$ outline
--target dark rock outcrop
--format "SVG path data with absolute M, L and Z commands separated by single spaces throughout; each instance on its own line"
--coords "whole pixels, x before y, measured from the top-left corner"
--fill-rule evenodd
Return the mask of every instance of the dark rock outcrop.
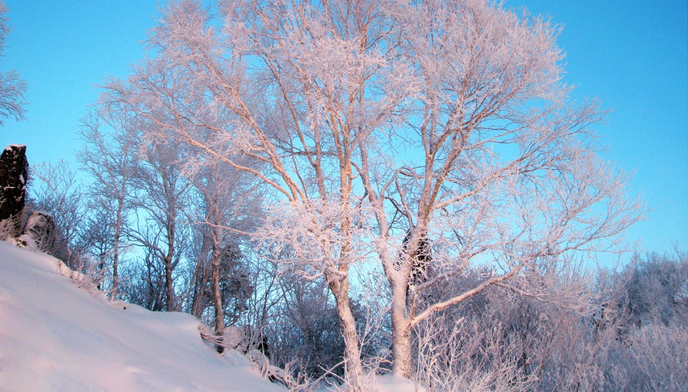
M 20 232 L 22 220 L 22 214 L 25 204 L 26 185 L 28 178 L 28 162 L 26 158 L 26 146 L 22 145 L 10 145 L 5 148 L 0 157 L 0 239 L 19 236 Z

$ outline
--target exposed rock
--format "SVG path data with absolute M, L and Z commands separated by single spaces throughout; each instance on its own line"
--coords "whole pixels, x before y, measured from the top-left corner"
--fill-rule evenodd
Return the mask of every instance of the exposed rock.
M 18 238 L 18 242 L 22 245 L 30 249 L 38 251 L 47 252 L 53 247 L 55 240 L 55 224 L 51 215 L 45 212 L 37 211 L 32 212 L 27 221 L 23 234 Z
M 0 156 L 0 239 L 4 240 L 9 237 L 17 237 L 20 233 L 22 218 L 22 214 L 25 204 L 25 199 L 26 185 L 28 177 L 28 163 L 26 157 L 26 146 L 22 145 L 8 145 Z
M 240 349 L 245 352 L 245 348 L 241 349 L 240 346 L 244 343 L 245 339 L 244 333 L 241 328 L 233 326 L 226 326 L 223 331 L 223 336 L 222 345 L 227 349 Z

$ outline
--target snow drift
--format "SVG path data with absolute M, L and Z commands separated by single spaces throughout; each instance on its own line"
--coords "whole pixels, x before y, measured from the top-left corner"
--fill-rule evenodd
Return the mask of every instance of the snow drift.
M 232 350 L 221 356 L 201 340 L 198 329 L 199 322 L 188 314 L 151 312 L 135 305 L 106 301 L 104 297 L 79 288 L 67 276 L 70 272 L 55 258 L 21 249 L 0 241 L 0 390 L 175 390 L 270 391 L 283 389 L 262 378 L 247 359 L 237 352 Z

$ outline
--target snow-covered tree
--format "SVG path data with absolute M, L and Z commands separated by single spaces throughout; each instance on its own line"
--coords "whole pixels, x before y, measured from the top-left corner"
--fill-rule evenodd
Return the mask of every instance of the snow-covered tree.
M 83 120 L 80 135 L 84 143 L 83 147 L 78 156 L 83 168 L 93 180 L 89 192 L 91 196 L 92 208 L 107 216 L 106 219 L 99 218 L 100 222 L 94 224 L 109 225 L 112 238 L 91 239 L 102 242 L 106 240 L 105 249 L 101 249 L 102 256 L 112 259 L 112 283 L 110 294 L 111 299 L 115 299 L 119 288 L 118 275 L 119 260 L 121 255 L 122 241 L 127 224 L 127 216 L 132 207 L 131 193 L 132 183 L 137 171 L 137 148 L 135 134 L 126 127 L 131 125 L 124 114 L 103 106 L 98 112 L 96 108 Z
M 11 118 L 18 120 L 24 119 L 24 116 L 26 103 L 24 99 L 24 94 L 27 88 L 26 83 L 15 70 L 11 70 L 6 72 L 0 73 L 0 126 L 4 124 L 4 120 Z M 0 58 L 2 55 L 2 51 L 5 45 L 5 41 L 9 32 L 8 19 L 6 15 L 8 11 L 7 7 L 4 1 L 0 3 Z
M 126 80 L 109 83 L 108 94 L 157 126 L 144 128 L 151 143 L 175 139 L 262 180 L 272 191 L 266 222 L 259 234 L 272 241 L 272 249 L 292 256 L 278 262 L 295 266 L 306 279 L 324 278 L 335 299 L 345 345 L 346 380 L 356 387 L 362 372 L 360 344 L 349 299 L 352 268 L 377 259 L 389 284 L 395 374 L 409 378 L 412 372 L 411 331 L 435 313 L 469 299 L 492 285 L 509 285 L 509 281 L 536 272 L 539 265 L 565 263 L 588 251 L 617 250 L 616 236 L 639 217 L 638 203 L 625 197 L 624 177 L 597 157 L 591 126 L 602 117 L 595 104 L 572 102 L 562 78 L 562 52 L 555 44 L 557 27 L 540 18 L 517 14 L 487 0 L 438 0 L 411 3 L 390 0 L 302 2 L 220 1 L 217 21 L 198 1 L 186 0 L 171 4 L 150 36 L 151 56 Z M 446 283 L 473 265 L 490 265 L 495 273 L 477 285 L 436 302 L 424 300 L 433 288 Z M 236 150 L 262 164 L 259 168 L 237 160 Z M 208 142 L 203 138 L 210 129 L 218 142 Z
M 494 285 L 457 305 L 434 313 L 422 322 L 414 329 L 412 346 L 416 369 L 414 376 L 425 384 L 440 390 L 504 390 L 601 389 L 605 379 L 601 369 L 614 334 L 593 335 L 590 319 L 595 309 L 609 293 L 596 291 L 590 273 L 575 266 L 560 264 L 551 266 L 535 275 L 511 280 L 508 286 Z M 449 298 L 479 285 L 492 277 L 493 273 L 489 269 L 470 270 L 441 287 L 435 287 L 431 296 L 438 299 Z
M 198 257 L 195 276 L 197 290 L 194 296 L 193 314 L 200 315 L 207 306 L 207 298 L 211 299 L 214 316 L 214 328 L 217 335 L 222 336 L 226 316 L 224 312 L 226 306 L 236 301 L 230 320 L 235 322 L 239 315 L 235 312 L 243 310 L 245 303 L 252 291 L 246 275 L 241 269 L 242 259 L 239 244 L 246 234 L 254 229 L 260 214 L 261 199 L 251 178 L 246 179 L 246 174 L 212 157 L 206 158 L 201 166 L 193 159 L 187 167 L 187 174 L 198 196 L 197 202 L 189 205 L 187 212 L 194 228 L 200 235 L 202 244 Z M 203 157 L 202 151 L 195 158 Z
M 162 287 L 165 293 L 164 310 L 177 311 L 181 309 L 181 304 L 175 289 L 175 271 L 183 256 L 183 244 L 187 241 L 189 228 L 183 212 L 187 205 L 190 183 L 182 174 L 182 167 L 180 160 L 181 147 L 173 140 L 160 140 L 139 148 L 139 163 L 136 175 L 133 179 L 133 205 L 137 218 L 136 228 L 129 231 L 129 237 L 137 244 L 152 251 L 151 257 L 146 258 L 147 262 L 153 262 L 159 264 L 155 269 L 162 269 L 163 277 Z M 138 124 L 143 128 L 156 126 L 144 122 Z
M 660 324 L 666 326 L 676 325 L 686 327 L 688 326 L 688 254 L 677 251 L 675 255 L 668 254 L 662 255 L 653 253 L 642 256 L 636 255 L 632 261 L 626 268 L 625 274 L 629 276 L 629 280 L 623 283 L 627 298 L 619 305 L 625 314 L 629 315 L 629 324 L 637 326 L 644 326 L 652 324 Z
M 52 216 L 56 227 L 55 240 L 50 248 L 45 250 L 50 254 L 62 260 L 73 269 L 78 270 L 85 267 L 82 263 L 80 251 L 78 245 L 83 229 L 82 225 L 86 216 L 84 194 L 82 184 L 78 181 L 76 172 L 72 169 L 67 161 L 62 160 L 57 163 L 41 163 L 30 167 L 29 202 L 27 207 L 28 211 L 43 211 Z

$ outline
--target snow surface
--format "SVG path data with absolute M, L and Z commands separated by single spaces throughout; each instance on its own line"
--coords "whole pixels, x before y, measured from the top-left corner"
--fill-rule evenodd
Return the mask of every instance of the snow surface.
M 189 314 L 173 312 L 152 312 L 138 306 L 119 301 L 110 302 L 99 292 L 78 287 L 75 282 L 84 278 L 82 274 L 71 270 L 57 259 L 0 241 L 0 391 L 216 391 L 281 391 L 285 389 L 262 378 L 249 360 L 233 349 L 221 356 L 200 338 L 198 320 Z M 425 390 L 411 381 L 391 375 L 369 376 L 365 388 L 370 391 L 390 391 L 399 392 Z M 343 391 L 341 387 L 323 386 L 320 391 Z
M 221 356 L 200 339 L 197 320 L 188 314 L 151 312 L 140 307 L 122 302 L 107 302 L 102 295 L 90 293 L 74 284 L 63 264 L 52 257 L 22 249 L 0 241 L 0 391 L 81 391 L 102 390 L 125 391 L 141 390 L 266 391 L 277 391 L 285 389 L 262 378 L 245 357 L 233 350 Z
M 380 391 L 401 392 L 425 392 L 426 388 L 411 381 L 407 379 L 389 374 L 380 376 L 376 376 L 374 382 L 376 389 Z

